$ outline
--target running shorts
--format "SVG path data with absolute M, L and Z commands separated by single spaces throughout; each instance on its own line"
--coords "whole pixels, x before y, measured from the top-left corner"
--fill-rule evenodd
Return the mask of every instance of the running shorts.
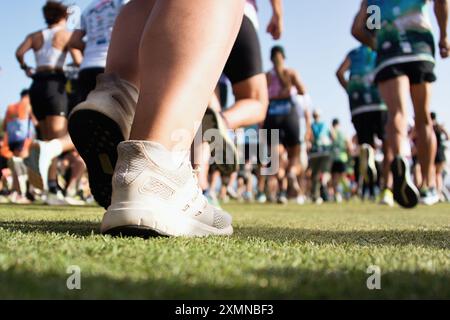
M 388 115 L 387 111 L 376 111 L 372 112 L 368 112 L 355 115 L 352 119 L 356 132 L 357 132 L 358 142 L 360 145 L 364 144 L 375 145 L 375 137 L 376 137 L 384 142 L 385 136 L 385 127 L 387 123 Z
M 248 17 L 245 15 L 235 43 L 233 47 L 224 69 L 224 73 L 233 85 L 259 74 L 263 73 L 263 68 L 261 48 L 257 32 L 254 25 Z
M 283 112 L 276 112 L 272 113 L 272 110 L 276 109 L 275 104 L 285 103 L 289 103 L 288 100 L 272 100 L 269 106 L 268 114 L 264 123 L 264 129 L 268 130 L 268 146 L 271 146 L 271 130 L 279 130 L 279 139 L 280 143 L 286 147 L 293 147 L 300 144 L 300 126 L 299 119 L 296 108 L 291 104 L 291 108 Z
M 386 67 L 378 72 L 375 78 L 375 82 L 378 83 L 393 79 L 402 76 L 406 75 L 409 79 L 411 84 L 431 83 L 437 80 L 436 76 L 434 72 L 435 64 L 431 62 L 427 61 L 414 61 L 416 62 L 411 62 L 392 65 Z
M 30 89 L 30 100 L 33 112 L 37 119 L 37 120 L 42 121 L 48 116 L 67 116 L 68 108 L 68 99 L 66 91 L 66 76 L 61 72 L 44 72 L 33 75 L 33 82 Z

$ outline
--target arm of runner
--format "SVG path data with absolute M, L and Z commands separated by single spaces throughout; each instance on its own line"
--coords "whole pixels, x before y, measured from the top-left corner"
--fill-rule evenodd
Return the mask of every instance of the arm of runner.
M 71 48 L 81 50 L 79 51 L 84 52 L 86 44 L 83 40 L 86 34 L 86 32 L 78 29 L 73 32 L 69 43 L 69 47 Z
M 312 142 L 313 136 L 312 132 L 312 128 L 311 123 L 312 125 L 311 118 L 311 114 L 310 109 L 305 107 L 303 113 L 304 111 L 305 125 L 306 129 L 305 136 L 305 140 L 307 143 Z
M 83 55 L 81 51 L 77 49 L 73 48 L 70 48 L 69 51 L 73 61 L 76 66 L 80 66 L 82 62 L 83 58 Z
M 292 83 L 295 87 L 300 95 L 305 95 L 307 92 L 306 87 L 304 83 L 301 79 L 299 75 L 295 70 L 291 70 L 291 75 Z
M 448 0 L 435 0 L 434 9 L 440 31 L 440 37 L 439 44 L 440 54 L 443 59 L 449 57 L 450 43 L 448 39 L 447 30 L 448 21 L 449 17 Z
M 345 73 L 350 69 L 351 65 L 351 61 L 349 57 L 347 56 L 346 58 L 340 66 L 337 71 L 336 74 L 337 77 L 339 82 L 344 89 L 345 90 L 347 91 L 348 85 L 348 81 L 345 76 Z
M 283 32 L 283 7 L 282 0 L 270 0 L 272 5 L 273 13 L 272 17 L 267 28 L 267 32 L 272 35 L 273 39 L 276 40 L 280 39 Z
M 448 139 L 449 141 L 449 137 L 450 137 L 447 131 L 444 126 L 440 125 L 439 126 L 447 141 Z
M 375 43 L 375 39 L 372 34 L 369 33 L 366 27 L 367 17 L 367 8 L 368 10 L 367 0 L 363 0 L 360 10 L 356 16 L 354 21 L 352 27 L 351 33 L 357 40 L 373 49 L 376 47 Z
M 16 51 L 16 58 L 20 65 L 20 68 L 28 75 L 26 76 L 31 76 L 31 67 L 29 67 L 25 62 L 25 58 L 24 60 L 25 55 L 28 51 L 32 49 L 33 43 L 32 39 L 32 35 L 28 35 L 25 40 L 21 43 Z

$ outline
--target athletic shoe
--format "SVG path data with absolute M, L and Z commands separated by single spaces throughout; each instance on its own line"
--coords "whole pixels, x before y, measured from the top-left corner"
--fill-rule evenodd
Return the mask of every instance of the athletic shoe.
M 314 200 L 314 204 L 318 205 L 322 205 L 324 202 L 324 201 L 322 197 L 320 197 Z
M 65 200 L 68 205 L 75 206 L 82 206 L 86 205 L 86 202 L 79 197 L 77 196 L 67 196 L 66 195 Z
M 48 186 L 48 172 L 54 158 L 60 155 L 62 151 L 60 145 L 56 144 L 52 142 L 46 142 L 37 140 L 30 149 L 30 153 L 28 158 L 24 159 L 24 163 L 27 167 L 28 171 L 28 176 L 30 184 L 36 188 L 42 190 L 47 190 Z
M 299 195 L 296 199 L 296 203 L 299 205 L 304 205 L 306 202 L 306 197 L 302 195 Z
M 117 147 L 119 143 L 129 138 L 138 97 L 138 90 L 132 85 L 114 75 L 100 75 L 97 79 L 96 89 L 90 93 L 86 101 L 78 105 L 71 113 L 69 119 L 69 133 L 77 149 L 87 166 L 91 190 L 95 199 L 102 207 L 107 208 L 111 201 L 111 182 L 117 160 Z
M 255 199 L 254 200 L 254 196 L 252 192 L 245 191 L 247 192 L 244 192 L 243 196 L 243 200 L 248 203 L 253 203 Z
M 9 202 L 13 204 L 20 204 L 18 205 L 30 204 L 31 202 L 29 199 L 24 196 L 21 195 L 17 192 L 12 192 L 9 197 Z
M 220 138 L 216 137 L 213 141 L 208 141 L 211 145 L 211 149 L 213 154 L 213 158 L 218 162 L 215 163 L 219 170 L 223 175 L 228 176 L 239 169 L 239 163 L 238 152 L 236 147 L 228 132 L 228 128 L 221 114 L 213 109 L 208 108 L 202 121 L 202 137 L 205 137 L 205 133 L 209 130 L 215 130 L 214 134 L 218 134 Z M 222 157 L 219 159 L 216 157 Z
M 220 196 L 220 201 L 225 204 L 231 203 L 230 202 L 231 200 L 229 196 L 227 195 L 222 195 L 224 196 Z
M 0 204 L 6 204 L 10 202 L 10 201 L 7 196 L 1 195 L 0 196 Z
M 278 202 L 279 204 L 283 204 L 284 205 L 288 203 L 288 199 L 286 193 L 287 192 L 280 192 L 280 193 L 278 197 Z
M 380 199 L 380 203 L 381 205 L 385 205 L 391 207 L 395 206 L 394 205 L 394 196 L 391 190 L 387 189 L 386 189 L 382 191 Z
M 197 177 L 190 163 L 188 154 L 179 168 L 174 170 L 166 170 L 153 161 L 146 142 L 140 141 L 129 141 L 118 144 L 118 159 L 112 183 L 113 187 L 112 203 L 105 214 L 102 223 L 101 230 L 103 234 L 146 237 L 155 236 L 189 236 L 231 235 L 233 231 L 231 224 L 232 220 L 231 216 L 209 204 L 198 185 Z
M 261 204 L 263 204 L 267 202 L 267 198 L 265 193 L 263 192 L 258 192 L 256 199 L 257 202 Z
M 436 189 L 434 188 L 428 188 L 430 189 L 425 189 L 420 191 L 420 203 L 429 206 L 431 206 L 436 204 L 439 203 L 440 199 Z
M 239 198 L 239 196 L 235 189 L 230 186 L 228 187 L 227 188 L 227 193 L 231 199 L 235 200 Z
M 373 147 L 368 144 L 364 144 L 361 146 L 360 157 L 360 173 L 366 183 L 370 183 L 370 176 L 374 177 L 373 178 L 373 182 L 377 180 L 377 172 L 375 160 L 375 152 L 373 148 Z
M 410 171 L 409 166 L 406 160 L 402 157 L 396 157 L 396 159 L 392 162 L 391 166 L 391 170 L 393 174 L 394 182 L 393 192 L 395 201 L 401 206 L 405 208 L 414 208 L 419 202 L 419 192 L 414 184 L 411 179 Z
M 62 192 L 58 191 L 57 193 L 48 193 L 46 197 L 45 203 L 50 206 L 64 206 L 69 204 L 66 200 Z

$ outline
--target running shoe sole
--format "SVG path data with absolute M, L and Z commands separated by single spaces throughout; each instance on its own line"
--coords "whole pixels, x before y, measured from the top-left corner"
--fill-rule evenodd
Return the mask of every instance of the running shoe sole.
M 368 175 L 371 174 L 373 181 L 377 181 L 378 175 L 377 169 L 376 167 L 374 149 L 371 147 L 367 149 L 367 155 Z M 370 177 L 368 176 L 368 180 L 370 180 Z
M 407 164 L 403 158 L 397 158 L 392 162 L 391 166 L 391 170 L 393 174 L 394 182 L 394 198 L 397 203 L 401 206 L 405 208 L 411 209 L 418 205 L 420 196 L 418 190 L 411 180 Z
M 40 149 L 39 147 L 33 146 L 30 151 L 30 154 L 28 158 L 24 159 L 24 163 L 27 167 L 27 171 L 29 183 L 34 187 L 40 190 L 44 190 L 44 183 L 43 178 L 39 169 L 39 165 Z
M 119 143 L 125 140 L 119 126 L 111 119 L 101 113 L 91 110 L 80 110 L 71 115 L 69 123 L 69 132 L 74 144 L 87 166 L 91 191 L 95 199 L 99 205 L 106 209 L 111 204 L 112 186 L 112 178 L 117 160 L 118 156 L 117 151 L 117 147 Z
M 205 237 L 208 236 L 228 236 L 233 234 L 233 228 L 231 225 L 223 229 L 218 229 L 185 216 L 181 214 L 177 215 L 170 212 L 154 213 L 147 209 L 142 209 L 130 207 L 122 210 L 115 210 L 110 208 L 104 215 L 101 228 L 101 233 L 107 235 L 115 236 L 148 238 L 152 237 L 165 236 Z
M 218 130 L 223 140 L 223 144 L 216 143 L 215 146 L 216 147 L 215 152 L 218 152 L 222 154 L 222 158 L 225 163 L 216 163 L 218 170 L 224 175 L 228 176 L 239 169 L 239 163 L 238 152 L 236 147 L 234 143 L 228 134 L 227 129 L 223 124 L 223 120 L 219 118 L 220 114 L 208 108 L 203 119 L 202 124 L 203 135 L 207 130 L 214 129 Z M 227 159 L 231 158 L 231 154 L 233 158 L 233 163 L 226 163 Z
M 121 227 L 113 228 L 103 233 L 103 234 L 112 236 L 113 237 L 136 238 L 141 238 L 146 239 L 160 237 L 167 237 L 163 235 L 150 228 L 141 226 L 123 226 Z

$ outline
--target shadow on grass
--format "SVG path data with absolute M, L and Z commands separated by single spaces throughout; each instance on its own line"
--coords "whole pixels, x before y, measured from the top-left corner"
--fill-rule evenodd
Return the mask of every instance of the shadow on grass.
M 94 276 L 81 273 L 81 290 L 67 290 L 66 283 L 68 275 L 64 273 L 53 273 L 35 274 L 28 272 L 7 271 L 0 273 L 0 299 L 209 299 L 364 299 L 450 299 L 450 274 L 419 272 L 392 272 L 381 276 L 381 290 L 368 290 L 366 283 L 369 275 L 361 271 L 335 270 L 331 272 L 304 269 L 300 268 L 288 268 L 248 270 L 248 279 L 257 279 L 252 281 L 245 281 L 238 284 L 231 281 L 226 285 L 203 281 L 193 282 L 179 276 L 173 276 L 169 278 L 147 279 L 138 281 L 127 279 L 125 271 L 122 279 L 116 279 L 101 275 Z
M 234 238 L 243 240 L 251 238 L 256 238 L 270 241 L 296 243 L 306 243 L 348 245 L 410 245 L 446 249 L 450 249 L 450 230 L 442 230 L 438 231 L 428 230 L 377 230 L 371 231 L 353 230 L 347 231 L 325 230 L 317 230 L 286 228 L 266 227 L 256 227 L 237 227 L 235 233 Z M 0 221 L 0 228 L 12 231 L 19 231 L 25 233 L 54 233 L 67 234 L 77 236 L 88 236 L 92 234 L 99 234 L 99 230 L 100 222 L 86 221 Z
M 351 230 L 347 231 L 329 230 L 317 230 L 290 228 L 262 227 L 241 227 L 236 229 L 235 236 L 239 238 L 257 238 L 270 241 L 300 243 L 332 244 L 367 245 L 411 245 L 444 249 L 450 249 L 450 230 L 441 230 L 437 231 L 429 230 Z
M 67 234 L 75 236 L 88 236 L 92 234 L 100 234 L 100 222 L 82 221 L 47 221 L 43 220 L 41 221 L 0 221 L 0 228 L 11 231 L 19 231 L 23 233 L 50 233 Z

